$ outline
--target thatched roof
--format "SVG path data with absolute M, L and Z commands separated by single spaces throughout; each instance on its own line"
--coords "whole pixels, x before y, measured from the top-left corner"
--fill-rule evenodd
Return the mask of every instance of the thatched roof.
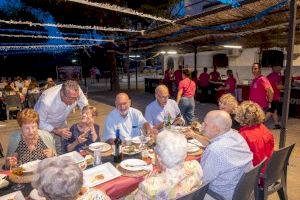
M 179 20 L 174 24 L 163 25 L 155 29 L 146 31 L 144 35 L 136 37 L 132 42 L 133 49 L 141 49 L 162 48 L 172 46 L 177 46 L 182 52 L 193 52 L 193 44 L 204 48 L 200 50 L 218 49 L 220 45 L 228 43 L 240 44 L 244 47 L 270 47 L 277 46 L 282 47 L 287 46 L 287 33 L 289 12 L 289 8 L 287 2 L 280 0 L 246 0 L 237 8 L 233 8 L 229 6 L 223 6 L 217 9 Z M 300 24 L 300 0 L 297 0 L 298 9 L 297 16 L 297 23 Z M 297 29 L 297 36 L 300 36 L 300 27 L 298 24 Z M 296 43 L 300 43 L 300 37 L 296 37 Z M 222 31 L 221 27 L 225 27 Z

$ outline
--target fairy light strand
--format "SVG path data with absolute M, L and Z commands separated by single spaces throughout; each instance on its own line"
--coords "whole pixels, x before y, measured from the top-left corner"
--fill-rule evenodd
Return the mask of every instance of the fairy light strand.
M 140 30 L 127 29 L 115 28 L 109 27 L 91 26 L 86 26 L 70 24 L 64 24 L 56 23 L 58 24 L 44 23 L 39 23 L 28 21 L 24 21 L 6 20 L 0 19 L 0 23 L 3 23 L 13 25 L 27 25 L 31 26 L 52 27 L 65 28 L 72 29 L 95 30 L 102 31 L 119 32 L 138 33 L 143 34 L 144 32 L 144 30 Z
M 168 19 L 160 17 L 158 17 L 148 14 L 143 13 L 129 8 L 123 7 L 116 5 L 105 3 L 92 2 L 87 0 L 65 0 L 72 2 L 86 5 L 99 8 L 105 9 L 118 12 L 124 13 L 141 17 L 146 18 L 152 19 L 158 21 L 170 23 L 174 23 L 176 21 Z

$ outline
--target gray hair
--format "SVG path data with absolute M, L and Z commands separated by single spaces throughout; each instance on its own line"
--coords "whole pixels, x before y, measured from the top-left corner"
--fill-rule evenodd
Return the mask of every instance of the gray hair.
M 161 159 L 162 164 L 166 166 L 168 168 L 172 168 L 184 162 L 185 159 L 187 154 L 187 141 L 184 135 L 183 134 L 175 133 L 172 132 L 167 130 L 164 130 L 157 135 L 156 139 L 156 143 L 155 150 Z
M 221 133 L 224 133 L 230 130 L 232 125 L 232 120 L 230 116 L 226 111 L 218 110 L 212 110 L 214 111 L 210 111 L 207 115 L 213 124 L 218 127 Z
M 68 80 L 66 81 L 62 84 L 62 88 L 61 89 L 65 94 L 66 90 L 70 90 L 79 91 L 79 87 L 80 88 L 78 83 L 76 81 L 72 80 Z
M 56 157 L 48 158 L 41 161 L 38 166 L 33 178 L 32 184 L 33 188 L 37 189 L 39 195 L 44 197 L 48 200 L 74 200 L 77 196 L 83 183 L 83 175 L 82 171 L 79 167 L 71 158 L 67 157 L 61 157 L 63 158 Z

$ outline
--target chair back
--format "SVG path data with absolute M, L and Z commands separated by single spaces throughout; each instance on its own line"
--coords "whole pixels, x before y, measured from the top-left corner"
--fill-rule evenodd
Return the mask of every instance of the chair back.
M 27 94 L 27 98 L 26 96 L 27 100 L 27 103 L 29 108 L 33 108 L 35 104 L 38 100 L 40 95 L 39 93 L 34 93 L 30 94 Z
M 242 199 L 246 200 L 250 199 L 250 198 L 252 194 L 255 190 L 258 184 L 259 177 L 261 170 L 264 165 L 264 164 L 267 159 L 266 158 L 253 168 L 247 172 L 244 173 L 240 179 L 235 189 L 232 200 L 242 200 Z
M 176 199 L 178 200 L 203 200 L 205 196 L 205 194 L 206 194 L 209 187 L 209 183 L 205 183 L 207 184 L 204 184 L 198 189 L 183 196 L 179 198 Z
M 16 108 L 22 109 L 21 100 L 19 95 L 17 94 L 15 95 L 9 95 L 5 97 L 6 110 L 7 108 L 9 111 L 10 107 L 18 107 Z
M 267 164 L 265 172 L 265 187 L 267 187 L 271 185 L 280 179 L 281 179 L 282 175 L 284 175 L 284 170 L 287 166 L 288 164 L 289 158 L 293 149 L 295 145 L 296 144 L 292 144 L 292 145 L 285 147 L 273 152 L 273 153 Z

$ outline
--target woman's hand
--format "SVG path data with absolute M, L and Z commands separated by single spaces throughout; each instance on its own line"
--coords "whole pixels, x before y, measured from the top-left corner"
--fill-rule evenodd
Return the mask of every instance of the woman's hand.
M 17 164 L 17 157 L 15 156 L 11 156 L 13 157 L 7 157 L 6 160 L 7 166 L 16 166 Z
M 54 156 L 54 153 L 52 149 L 46 149 L 44 150 L 43 151 L 44 154 L 47 158 L 52 157 Z
M 190 129 L 186 129 L 184 132 L 186 138 L 194 138 L 195 136 L 195 132 L 194 131 Z
M 78 136 L 80 137 L 77 138 L 78 143 L 81 144 L 87 141 L 86 134 L 82 134 Z

